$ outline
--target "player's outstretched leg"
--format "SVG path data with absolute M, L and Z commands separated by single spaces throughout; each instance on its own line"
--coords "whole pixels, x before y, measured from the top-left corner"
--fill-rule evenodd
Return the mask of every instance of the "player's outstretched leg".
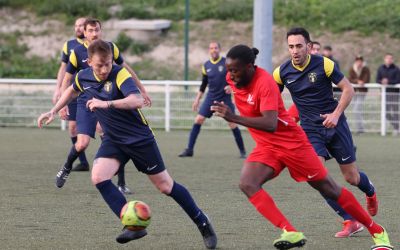
M 355 234 L 362 231 L 364 228 L 362 224 L 357 221 L 345 211 L 344 210 L 337 202 L 331 199 L 327 198 L 324 197 L 327 203 L 337 214 L 343 218 L 343 226 L 342 230 L 336 233 L 335 236 L 337 238 L 343 238 L 350 237 Z
M 190 133 L 188 145 L 186 149 L 180 154 L 179 153 L 179 157 L 192 157 L 194 153 L 194 146 L 196 142 L 199 132 L 200 134 L 201 126 L 203 125 L 195 123 L 194 122 L 192 129 Z
M 162 172 L 148 176 L 154 185 L 163 193 L 169 196 L 175 200 L 192 220 L 197 226 L 203 238 L 205 246 L 209 249 L 215 249 L 217 245 L 217 237 L 210 221 L 206 215 L 203 212 L 196 204 L 188 190 L 183 186 L 173 180 L 166 170 L 163 170 Z
M 86 157 L 85 152 L 86 151 L 82 151 L 79 156 L 80 163 L 79 163 L 70 171 L 89 171 L 89 164 Z M 75 136 L 76 137 L 71 137 L 71 141 L 74 146 L 77 141 L 77 137 Z
M 235 141 L 238 147 L 240 153 L 240 157 L 241 159 L 245 159 L 246 157 L 246 151 L 244 145 L 243 139 L 239 128 L 236 125 L 236 127 L 231 129 L 235 139 Z
M 328 175 L 325 179 L 318 181 L 313 181 L 307 182 L 316 189 L 325 197 L 336 200 L 339 205 L 348 213 L 354 218 L 365 226 L 373 238 L 375 244 L 371 249 L 380 249 L 376 247 L 387 247 L 388 249 L 392 248 L 387 232 L 384 228 L 372 220 L 369 214 L 362 208 L 360 204 L 357 200 L 352 193 L 345 188 L 340 186 Z
M 80 153 L 80 152 L 77 151 L 74 145 L 73 145 L 67 158 L 67 160 L 60 170 L 58 172 L 56 176 L 56 179 L 55 183 L 58 188 L 62 188 L 66 181 L 71 171 L 73 162 L 79 157 Z
M 118 188 L 121 193 L 125 195 L 128 195 L 133 194 L 133 193 L 126 184 L 125 179 L 125 164 L 121 165 L 118 172 L 117 177 L 118 175 Z
M 217 244 L 217 237 L 210 221 L 206 215 L 197 206 L 191 195 L 187 189 L 183 186 L 178 183 L 174 182 L 172 188 L 168 196 L 172 197 L 183 209 L 192 220 L 197 226 L 203 238 L 205 246 L 209 249 L 215 249 Z

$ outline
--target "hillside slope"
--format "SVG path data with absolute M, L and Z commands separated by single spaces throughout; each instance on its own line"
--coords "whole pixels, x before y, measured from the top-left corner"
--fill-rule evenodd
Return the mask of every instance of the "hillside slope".
M 41 18 L 30 12 L 3 8 L 0 11 L 0 42 L 2 46 L 0 57 L 2 61 L 0 72 L 0 77 L 54 78 L 58 65 L 58 55 L 64 41 L 70 38 L 72 34 L 72 27 L 57 19 Z M 138 72 L 142 79 L 183 79 L 184 50 L 183 41 L 183 21 L 174 21 L 172 27 L 166 35 L 147 41 L 150 51 L 137 55 L 133 55 L 128 51 L 124 52 L 125 58 Z M 381 63 L 384 53 L 391 52 L 396 56 L 400 54 L 399 39 L 392 38 L 387 34 L 380 34 L 376 33 L 366 36 L 353 31 L 341 33 L 332 33 L 309 29 L 313 40 L 318 40 L 324 45 L 333 45 L 335 57 L 339 60 L 342 69 L 346 74 L 356 54 L 363 54 L 369 65 L 373 74 Z M 189 47 L 190 79 L 200 79 L 200 69 L 202 62 L 208 58 L 207 51 L 208 41 L 215 40 L 221 42 L 224 54 L 231 46 L 241 43 L 252 45 L 252 23 L 224 20 L 214 20 L 209 20 L 190 22 L 190 42 Z M 287 57 L 285 37 L 286 27 L 274 26 L 274 37 L 273 62 L 276 66 L 283 62 Z M 22 68 L 26 69 L 30 66 L 37 67 L 36 63 L 41 66 L 38 71 L 26 72 Z M 22 54 L 20 61 L 12 57 L 16 49 Z M 107 30 L 104 30 L 104 38 L 108 39 Z

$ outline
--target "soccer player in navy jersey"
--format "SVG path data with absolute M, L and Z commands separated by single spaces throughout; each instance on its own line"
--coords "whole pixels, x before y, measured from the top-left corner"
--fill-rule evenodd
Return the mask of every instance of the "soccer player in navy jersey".
M 57 174 L 56 179 L 56 186 L 60 188 L 63 186 L 71 170 L 72 166 L 71 159 L 85 150 L 88 146 L 90 141 L 90 137 L 94 138 L 96 129 L 97 119 L 86 107 L 87 98 L 84 93 L 78 97 L 77 114 L 77 129 L 78 137 L 75 146 L 71 148 L 71 150 L 64 165 Z M 73 75 L 82 69 L 89 67 L 88 62 L 87 49 L 90 44 L 94 41 L 101 38 L 101 24 L 99 20 L 91 18 L 87 18 L 84 24 L 84 34 L 86 39 L 84 44 L 75 47 L 70 56 L 65 75 L 63 81 L 61 89 L 63 91 L 70 85 Z M 134 78 L 145 100 L 145 105 L 150 105 L 151 101 L 145 89 L 138 78 L 135 73 L 124 61 L 119 51 L 118 47 L 114 44 L 110 43 L 112 47 L 113 57 L 114 62 L 121 65 L 127 69 Z M 119 187 L 122 193 L 130 194 L 131 192 L 125 183 L 124 170 L 124 166 L 121 166 L 120 172 L 118 173 Z M 65 108 L 60 111 L 60 115 L 63 119 L 67 118 Z
M 218 116 L 223 118 L 227 121 L 233 122 L 247 127 L 256 144 L 253 150 L 245 161 L 241 173 L 239 187 L 246 195 L 257 211 L 274 225 L 283 231 L 281 237 L 273 242 L 276 249 L 287 249 L 304 246 L 306 239 L 302 232 L 298 232 L 296 229 L 277 207 L 273 199 L 263 188 L 263 184 L 278 176 L 285 166 L 293 179 L 299 182 L 306 182 L 324 196 L 334 200 L 366 227 L 373 238 L 375 245 L 371 248 L 377 250 L 392 249 L 387 232 L 380 225 L 373 221 L 368 212 L 364 210 L 351 192 L 337 184 L 328 173 L 327 169 L 322 164 L 302 128 L 293 121 L 285 109 L 278 87 L 272 76 L 263 69 L 253 64 L 259 51 L 255 48 L 252 49 L 245 45 L 237 45 L 230 49 L 227 55 L 226 65 L 228 72 L 226 78 L 229 85 L 233 90 L 236 106 L 240 112 L 240 116 L 233 113 L 228 106 L 222 102 L 215 101 L 211 109 Z
M 118 171 L 120 165 L 132 160 L 138 171 L 145 173 L 153 184 L 163 193 L 173 198 L 182 208 L 197 226 L 207 248 L 212 249 L 216 248 L 217 238 L 208 218 L 197 206 L 191 195 L 185 187 L 174 181 L 165 168 L 162 158 L 152 131 L 140 110 L 144 103 L 142 96 L 134 80 L 126 68 L 113 64 L 113 56 L 110 44 L 101 40 L 92 42 L 88 49 L 88 62 L 91 68 L 87 68 L 77 73 L 73 85 L 68 87 L 54 107 L 48 112 L 41 115 L 38 119 L 39 128 L 43 123 L 48 124 L 53 120 L 56 113 L 71 100 L 82 92 L 86 94 L 89 100 L 86 105 L 97 117 L 104 132 L 104 137 L 94 160 L 92 172 L 92 182 L 100 192 L 103 198 L 118 218 L 122 208 L 127 202 L 125 198 L 111 181 L 112 176 Z M 116 238 L 117 242 L 124 243 L 143 237 L 147 234 L 147 230 L 132 231 L 124 228 L 122 233 Z
M 76 38 L 65 42 L 62 50 L 61 57 L 61 63 L 57 75 L 57 84 L 53 96 L 52 101 L 54 105 L 59 98 L 61 94 L 61 86 L 66 70 L 67 65 L 69 60 L 69 56 L 74 48 L 79 45 L 83 44 L 84 40 L 84 23 L 86 19 L 81 17 L 76 19 L 74 27 L 75 35 Z M 76 120 L 76 116 L 77 104 L 76 100 L 74 100 L 68 104 L 68 118 L 67 116 L 68 124 L 68 128 L 71 140 L 73 145 L 77 142 Z M 78 169 L 89 169 L 89 166 L 84 150 L 79 156 L 80 163 L 74 168 Z
M 202 125 L 206 118 L 210 118 L 212 115 L 210 108 L 214 101 L 222 101 L 226 104 L 233 110 L 235 109 L 231 99 L 231 94 L 224 89 L 227 85 L 225 78 L 226 75 L 225 58 L 220 55 L 221 48 L 219 43 L 215 42 L 211 42 L 209 45 L 209 49 L 210 59 L 203 64 L 202 69 L 202 83 L 192 106 L 193 111 L 198 112 L 196 117 L 190 134 L 187 148 L 178 157 L 192 157 L 196 141 Z M 241 158 L 246 158 L 246 153 L 241 133 L 236 123 L 228 122 L 228 124 L 231 129 L 240 153 Z M 208 93 L 199 110 L 200 101 L 205 91 L 208 85 Z
M 354 91 L 351 84 L 338 69 L 336 63 L 325 57 L 309 54 L 311 46 L 309 33 L 303 28 L 293 28 L 287 32 L 287 40 L 291 59 L 275 69 L 273 75 L 282 91 L 285 86 L 290 92 L 293 100 L 299 112 L 301 125 L 322 162 L 331 158 L 335 158 L 346 181 L 352 185 L 357 186 L 366 196 L 367 208 L 370 215 L 376 216 L 378 208 L 378 204 L 375 189 L 366 174 L 357 168 L 356 159 L 352 136 L 344 114 L 344 111 L 351 101 Z M 343 230 L 336 233 L 334 237 L 348 237 L 363 230 L 363 226 L 348 214 L 333 199 L 326 199 L 328 204 L 343 218 Z M 343 91 L 339 102 L 333 97 L 332 82 Z

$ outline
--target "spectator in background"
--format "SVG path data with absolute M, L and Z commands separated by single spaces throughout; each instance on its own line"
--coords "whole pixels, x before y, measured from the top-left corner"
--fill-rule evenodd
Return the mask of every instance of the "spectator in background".
M 339 62 L 335 59 L 333 57 L 332 47 L 328 45 L 327 45 L 323 47 L 323 50 L 322 55 L 332 60 L 336 65 L 339 71 L 340 71 L 340 69 Z
M 357 55 L 352 66 L 349 70 L 349 81 L 356 86 L 355 91 L 356 91 L 355 95 L 352 100 L 353 104 L 353 112 L 355 115 L 356 124 L 357 130 L 357 134 L 364 133 L 364 127 L 362 113 L 362 109 L 363 105 L 368 89 L 363 85 L 370 82 L 370 71 L 361 55 Z
M 319 55 L 321 55 L 321 44 L 317 41 L 312 41 L 311 44 L 312 45 L 311 49 L 310 54 Z
M 399 89 L 390 87 L 400 82 L 400 70 L 394 63 L 394 59 L 392 54 L 386 53 L 384 59 L 384 63 L 378 69 L 377 73 L 376 82 L 388 87 L 386 90 L 386 117 L 393 127 L 393 135 L 396 136 L 399 134 L 399 116 L 398 112 L 399 108 Z

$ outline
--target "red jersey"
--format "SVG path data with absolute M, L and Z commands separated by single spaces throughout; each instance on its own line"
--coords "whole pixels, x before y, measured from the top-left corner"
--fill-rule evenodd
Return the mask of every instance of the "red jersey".
M 266 146 L 281 147 L 290 149 L 297 148 L 309 143 L 304 131 L 295 123 L 285 109 L 281 95 L 278 86 L 272 76 L 264 70 L 262 68 L 256 67 L 252 80 L 245 88 L 238 89 L 230 78 L 230 73 L 228 72 L 226 76 L 226 79 L 233 91 L 236 106 L 243 117 L 260 117 L 262 111 L 271 111 L 273 110 L 278 112 L 278 124 L 275 132 L 267 132 L 252 128 L 248 128 L 249 131 L 256 143 Z

